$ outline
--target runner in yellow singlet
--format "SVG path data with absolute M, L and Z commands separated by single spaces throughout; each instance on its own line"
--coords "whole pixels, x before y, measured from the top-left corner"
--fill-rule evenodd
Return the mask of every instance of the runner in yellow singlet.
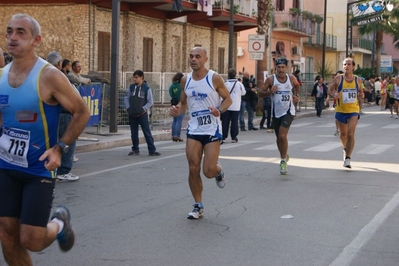
M 351 168 L 350 161 L 352 152 L 354 148 L 355 140 L 354 136 L 360 112 L 359 105 L 359 98 L 361 99 L 363 95 L 362 84 L 362 80 L 353 73 L 355 66 L 355 61 L 351 58 L 346 58 L 343 63 L 344 74 L 335 77 L 329 89 L 329 94 L 333 99 L 337 99 L 336 113 L 335 117 L 337 121 L 344 153 L 344 167 Z

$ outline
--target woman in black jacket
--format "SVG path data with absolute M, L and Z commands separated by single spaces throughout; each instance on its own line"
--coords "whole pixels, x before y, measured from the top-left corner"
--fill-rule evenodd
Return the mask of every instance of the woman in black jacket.
M 327 93 L 328 89 L 326 85 L 323 83 L 324 81 L 323 77 L 319 76 L 317 76 L 315 82 L 311 95 L 313 97 L 314 95 L 315 99 L 315 104 L 317 115 L 319 118 L 321 115 L 321 113 L 324 106 L 324 102 L 327 97 Z

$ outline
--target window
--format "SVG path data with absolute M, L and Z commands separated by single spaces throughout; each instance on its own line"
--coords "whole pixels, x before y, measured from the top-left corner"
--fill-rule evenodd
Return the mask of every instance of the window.
M 276 0 L 276 11 L 284 11 L 285 7 L 285 0 Z
M 218 73 L 223 74 L 225 73 L 224 64 L 225 66 L 225 49 L 223 48 L 219 48 L 218 51 Z
M 98 32 L 98 71 L 110 71 L 111 51 L 111 37 L 110 33 L 106 32 Z
M 293 0 L 293 8 L 298 8 L 299 10 L 300 6 L 300 0 Z
M 145 72 L 152 72 L 153 70 L 153 39 L 151 38 L 143 38 L 143 67 L 142 71 Z

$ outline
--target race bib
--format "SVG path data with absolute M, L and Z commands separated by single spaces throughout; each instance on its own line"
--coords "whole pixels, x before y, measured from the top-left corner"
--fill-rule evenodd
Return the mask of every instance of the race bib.
M 344 89 L 340 92 L 342 92 L 342 96 L 343 102 L 344 104 L 355 103 L 357 99 L 357 93 L 356 89 Z
M 192 112 L 191 115 L 194 120 L 197 124 L 197 128 L 205 127 L 212 124 L 212 115 L 210 114 L 210 110 L 201 110 L 203 111 Z
M 274 97 L 275 97 L 275 103 L 280 106 L 289 106 L 290 102 L 290 95 L 291 95 L 290 91 L 277 91 Z
M 1 159 L 11 164 L 27 168 L 28 166 L 27 154 L 28 154 L 30 138 L 30 131 L 20 129 L 12 128 L 8 128 L 4 127 L 2 134 L 0 138 L 0 159 Z

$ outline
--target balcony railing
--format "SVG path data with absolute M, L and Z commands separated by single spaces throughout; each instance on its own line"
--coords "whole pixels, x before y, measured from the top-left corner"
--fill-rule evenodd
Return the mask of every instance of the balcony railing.
M 296 16 L 293 15 L 288 12 L 282 12 L 276 11 L 274 12 L 273 23 L 273 29 L 282 28 L 286 28 L 295 31 L 300 32 L 306 35 L 313 35 L 315 31 L 316 22 L 313 21 L 300 15 Z
M 234 14 L 237 14 L 249 17 L 256 17 L 257 15 L 257 0 L 234 0 L 233 11 Z M 214 0 L 213 8 L 215 9 L 230 10 L 230 0 Z
M 323 44 L 323 32 L 315 32 L 317 33 L 313 36 L 308 38 L 304 43 L 310 45 L 322 46 Z M 336 50 L 337 48 L 337 36 L 332 35 L 330 34 L 326 34 L 326 48 L 328 48 Z
M 371 51 L 373 50 L 373 41 L 368 39 L 354 37 L 352 42 L 353 48 L 359 48 Z M 385 47 L 383 43 L 382 48 L 382 53 L 385 53 Z

